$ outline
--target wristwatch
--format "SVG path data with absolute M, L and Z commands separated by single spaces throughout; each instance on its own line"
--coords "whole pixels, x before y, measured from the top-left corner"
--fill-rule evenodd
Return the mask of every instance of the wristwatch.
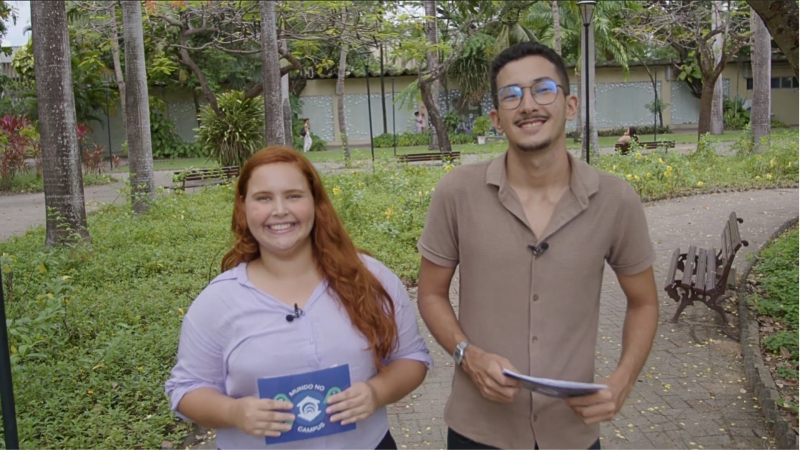
M 454 351 L 453 356 L 456 364 L 460 366 L 464 358 L 466 349 L 470 344 L 468 341 L 463 341 L 457 345 Z

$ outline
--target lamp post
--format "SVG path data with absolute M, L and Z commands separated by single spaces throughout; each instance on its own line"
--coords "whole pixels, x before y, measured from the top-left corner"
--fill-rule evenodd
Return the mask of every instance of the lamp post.
M 580 8 L 584 30 L 585 41 L 584 56 L 584 67 L 583 71 L 585 80 L 585 109 L 586 113 L 585 122 L 585 130 L 584 139 L 586 151 L 586 163 L 590 164 L 590 115 L 589 100 L 590 96 L 589 63 L 589 27 L 591 23 L 596 1 L 587 0 L 576 3 Z
M 395 103 L 394 105 L 395 99 L 395 93 L 394 74 L 391 78 L 392 92 L 392 108 L 393 116 L 392 120 L 393 132 L 393 138 L 394 156 L 397 156 L 396 150 L 397 150 L 396 132 Z
M 370 87 L 369 78 L 369 56 L 372 54 L 368 51 L 361 51 L 356 53 L 364 59 L 364 67 L 365 71 L 367 92 L 369 124 L 370 142 L 372 162 L 374 163 L 375 158 L 374 153 L 373 128 L 372 124 L 371 103 Z

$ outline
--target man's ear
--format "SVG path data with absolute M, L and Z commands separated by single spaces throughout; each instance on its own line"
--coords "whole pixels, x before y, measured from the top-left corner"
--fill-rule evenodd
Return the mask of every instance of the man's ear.
M 502 128 L 499 118 L 499 113 L 497 109 L 492 109 L 492 110 L 489 115 L 492 122 L 497 131 L 502 134 L 504 131 Z
M 576 95 L 569 94 L 571 95 L 566 96 L 566 117 L 567 121 L 573 120 L 576 116 L 578 112 L 579 106 L 579 100 Z

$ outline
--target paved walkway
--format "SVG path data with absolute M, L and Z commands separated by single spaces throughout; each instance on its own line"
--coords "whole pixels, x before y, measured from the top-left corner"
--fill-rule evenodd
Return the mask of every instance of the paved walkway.
M 653 350 L 634 390 L 617 418 L 601 427 L 602 446 L 608 448 L 767 448 L 771 446 L 764 419 L 746 382 L 739 343 L 723 333 L 717 315 L 701 304 L 688 308 L 677 325 L 665 321 L 675 310 L 675 303 L 659 290 L 661 301 L 660 323 Z M 657 285 L 662 285 L 671 251 L 679 246 L 685 249 L 688 243 L 710 246 L 717 244 L 725 218 L 734 210 L 745 221 L 740 227 L 743 238 L 750 241 L 750 246 L 741 250 L 734 265 L 741 265 L 746 253 L 755 251 L 784 220 L 798 215 L 798 189 L 780 189 L 697 196 L 652 203 L 646 206 L 651 238 L 657 251 L 655 268 Z M 444 404 L 449 394 L 453 367 L 452 360 L 433 340 L 420 320 L 420 326 L 428 342 L 436 364 L 423 385 L 402 401 L 389 407 L 390 425 L 400 448 L 444 448 L 446 428 L 442 418 Z M 597 377 L 608 376 L 616 366 L 621 344 L 621 331 L 625 310 L 625 299 L 611 270 L 606 270 L 601 300 L 600 335 L 597 351 Z M 35 194 L 0 198 L 0 210 L 13 212 L 3 215 L 1 240 L 41 222 L 45 214 Z M 86 202 L 114 201 L 116 186 L 106 186 L 86 189 Z M 32 214 L 26 221 L 18 218 L 9 205 Z M 451 302 L 458 308 L 457 282 L 451 291 Z M 195 448 L 216 448 L 212 438 Z M 8 222 L 20 230 L 9 234 Z M 34 213 L 37 208 L 42 210 L 38 220 Z M 410 294 L 414 300 L 417 294 L 412 288 Z

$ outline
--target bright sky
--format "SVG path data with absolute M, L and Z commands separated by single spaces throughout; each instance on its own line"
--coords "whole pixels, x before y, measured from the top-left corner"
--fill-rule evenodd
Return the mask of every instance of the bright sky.
M 21 46 L 25 44 L 30 37 L 30 33 L 24 34 L 23 36 L 23 29 L 30 24 L 30 1 L 6 1 L 16 10 L 17 16 L 17 22 L 15 26 L 11 21 L 6 22 L 8 26 L 8 33 L 2 42 L 2 46 Z

